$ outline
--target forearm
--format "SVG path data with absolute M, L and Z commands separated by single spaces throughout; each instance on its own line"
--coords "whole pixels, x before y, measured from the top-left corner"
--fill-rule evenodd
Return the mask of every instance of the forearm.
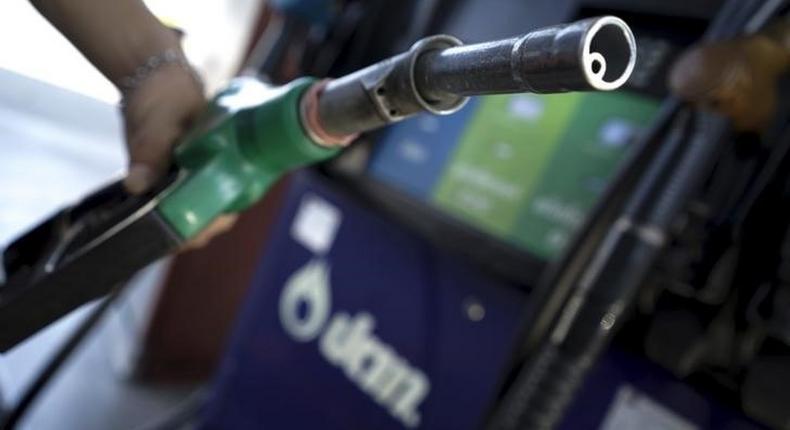
M 169 49 L 179 49 L 179 42 L 177 34 L 159 22 L 150 12 L 141 0 L 31 0 L 32 4 L 62 33 L 110 80 L 117 85 L 122 78 L 134 73 L 135 69 L 153 55 L 158 55 Z

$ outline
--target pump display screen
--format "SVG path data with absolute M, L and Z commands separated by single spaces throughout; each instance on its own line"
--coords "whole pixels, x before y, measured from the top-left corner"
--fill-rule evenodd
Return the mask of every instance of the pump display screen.
M 572 93 L 552 95 L 521 94 L 473 98 L 459 113 L 445 117 L 422 115 L 391 127 L 377 144 L 369 166 L 369 173 L 375 178 L 428 204 L 474 228 L 514 245 L 542 259 L 549 260 L 557 257 L 603 190 L 618 164 L 641 129 L 648 124 L 658 109 L 658 102 L 645 96 L 627 92 L 607 93 Z

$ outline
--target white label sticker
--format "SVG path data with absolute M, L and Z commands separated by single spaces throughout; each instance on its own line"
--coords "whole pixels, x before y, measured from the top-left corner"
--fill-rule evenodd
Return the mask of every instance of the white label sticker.
M 599 430 L 697 430 L 696 426 L 674 412 L 628 385 L 623 385 L 619 389 Z
M 299 209 L 291 227 L 291 234 L 293 239 L 311 251 L 316 254 L 325 254 L 331 247 L 340 224 L 342 216 L 338 209 L 326 201 L 318 197 L 311 195 L 306 195 L 303 199 Z

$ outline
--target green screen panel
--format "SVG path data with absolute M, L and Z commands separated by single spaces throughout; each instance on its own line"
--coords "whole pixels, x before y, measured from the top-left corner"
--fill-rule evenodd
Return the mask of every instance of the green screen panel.
M 649 122 L 656 112 L 658 104 L 651 100 L 625 93 L 591 93 L 584 96 L 559 140 L 554 143 L 555 148 L 542 176 L 523 205 L 514 229 L 509 233 L 509 239 L 542 257 L 550 259 L 560 253 L 573 233 L 580 225 L 608 182 L 627 149 L 643 126 Z
M 441 208 L 483 230 L 502 238 L 510 237 L 526 199 L 535 185 L 539 182 L 545 166 L 551 157 L 555 143 L 564 130 L 582 97 L 579 93 L 547 96 L 526 95 L 492 96 L 483 98 L 460 140 L 457 148 L 434 191 L 433 202 Z
M 432 204 L 479 229 L 521 247 L 542 258 L 553 259 L 559 254 L 601 193 L 638 131 L 651 120 L 658 108 L 658 102 L 641 96 L 620 92 L 608 93 L 578 93 L 540 96 L 524 95 L 493 96 L 482 99 L 477 110 L 468 124 L 433 193 Z
M 458 115 L 446 117 L 428 117 L 396 125 L 377 147 L 370 169 L 372 175 L 464 222 L 471 227 L 514 245 L 542 259 L 549 260 L 556 258 L 599 197 L 636 136 L 652 120 L 660 104 L 654 99 L 628 92 L 574 93 L 551 95 L 522 94 L 482 97 L 474 100 Z

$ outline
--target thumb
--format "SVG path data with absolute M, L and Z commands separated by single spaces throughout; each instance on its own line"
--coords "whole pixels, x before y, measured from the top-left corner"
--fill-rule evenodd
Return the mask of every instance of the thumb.
M 124 181 L 125 188 L 132 194 L 141 194 L 153 186 L 159 176 L 153 168 L 144 162 L 133 162 L 129 168 L 127 176 Z
M 143 129 L 129 143 L 130 164 L 128 174 L 124 182 L 125 186 L 130 193 L 135 194 L 143 193 L 156 184 L 166 172 L 170 163 L 172 148 L 181 130 L 177 127 L 151 124 Z

